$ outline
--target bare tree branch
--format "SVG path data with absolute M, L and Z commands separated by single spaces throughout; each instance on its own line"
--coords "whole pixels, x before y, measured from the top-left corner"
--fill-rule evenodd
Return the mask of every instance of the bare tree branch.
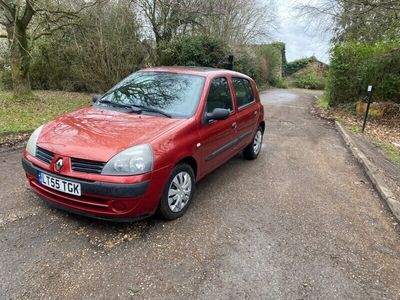
M 35 40 L 36 40 L 44 36 L 48 36 L 51 35 L 57 31 L 61 30 L 67 27 L 74 26 L 78 26 L 81 24 L 77 23 L 70 23 L 66 24 L 62 24 L 58 26 L 52 28 L 33 36 L 32 39 Z
M 310 24 L 315 24 L 321 30 L 333 32 L 335 41 L 355 40 L 373 42 L 378 40 L 394 38 L 400 36 L 400 20 L 399 16 L 400 10 L 400 1 L 380 0 L 319 0 L 321 1 L 300 5 L 297 7 L 300 17 L 306 18 Z

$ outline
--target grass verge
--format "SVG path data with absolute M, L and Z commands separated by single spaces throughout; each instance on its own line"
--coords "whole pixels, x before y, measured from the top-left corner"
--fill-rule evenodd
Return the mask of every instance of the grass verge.
M 387 142 L 384 136 L 381 135 L 375 131 L 371 132 L 367 132 L 363 134 L 365 138 L 375 145 L 378 146 L 388 159 L 396 164 L 400 166 L 400 148 L 391 143 Z M 350 131 L 355 134 L 361 134 L 362 130 L 362 124 L 354 124 L 353 122 L 349 122 L 346 118 L 340 117 L 336 117 L 337 121 L 339 122 Z
M 327 96 L 324 94 L 319 97 L 318 98 L 318 103 L 319 107 L 326 111 L 330 108 Z
M 5 91 L 0 91 L 0 144 L 10 143 L 15 140 L 26 138 L 34 129 L 58 116 L 82 107 L 91 103 L 89 94 L 76 93 L 57 91 L 34 91 L 35 99 L 23 101 L 17 101 L 13 99 L 11 92 Z
M 374 143 L 376 145 L 382 149 L 388 159 L 396 163 L 400 166 L 400 148 L 395 146 L 396 145 L 386 143 L 378 140 L 375 140 Z
M 400 135 L 398 117 L 385 118 L 369 116 L 366 130 L 363 135 L 365 138 L 380 148 L 388 159 L 393 162 L 400 165 L 400 148 L 394 145 L 394 142 L 400 142 Z M 355 109 L 356 105 L 353 103 L 332 107 L 329 106 L 328 98 L 324 95 L 321 95 L 316 102 L 316 106 L 318 107 L 319 115 L 322 115 L 326 118 L 335 119 L 353 133 L 358 135 L 361 134 L 363 119 L 363 115 L 357 115 Z

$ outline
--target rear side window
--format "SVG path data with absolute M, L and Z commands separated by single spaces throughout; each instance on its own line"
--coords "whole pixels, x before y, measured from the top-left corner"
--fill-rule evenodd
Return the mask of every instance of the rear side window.
M 214 79 L 211 83 L 207 101 L 206 111 L 211 113 L 215 108 L 219 108 L 228 109 L 231 111 L 233 110 L 232 98 L 227 79 L 223 77 Z
M 246 79 L 242 78 L 232 78 L 232 82 L 235 90 L 236 98 L 237 96 L 238 106 L 239 108 L 253 102 L 254 100 L 254 96 L 250 82 Z

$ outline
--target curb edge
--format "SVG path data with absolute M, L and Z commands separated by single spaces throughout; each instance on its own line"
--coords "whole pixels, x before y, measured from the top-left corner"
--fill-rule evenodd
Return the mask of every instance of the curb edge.
M 335 126 L 337 130 L 344 140 L 346 144 L 350 149 L 353 154 L 357 160 L 361 165 L 375 188 L 379 194 L 386 202 L 393 213 L 398 220 L 400 220 L 400 201 L 397 200 L 392 192 L 385 183 L 383 178 L 379 173 L 378 169 L 375 164 L 370 161 L 366 156 L 357 146 L 350 135 L 346 131 L 343 127 L 339 122 L 335 120 Z

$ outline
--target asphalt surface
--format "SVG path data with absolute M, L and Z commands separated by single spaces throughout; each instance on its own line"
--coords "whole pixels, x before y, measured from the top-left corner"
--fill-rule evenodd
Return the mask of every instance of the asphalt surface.
M 113 224 L 70 215 L 47 207 L 28 188 L 20 163 L 21 149 L 0 153 L 0 298 L 105 299 L 129 298 L 178 299 L 400 299 L 400 235 L 399 226 L 375 191 L 333 127 L 325 121 L 313 117 L 308 111 L 313 99 L 310 93 L 302 91 L 272 90 L 261 95 L 265 105 L 267 129 L 262 152 L 257 160 L 249 162 L 237 156 L 199 183 L 194 200 L 186 215 L 177 221 L 165 222 L 155 218 L 132 224 Z

